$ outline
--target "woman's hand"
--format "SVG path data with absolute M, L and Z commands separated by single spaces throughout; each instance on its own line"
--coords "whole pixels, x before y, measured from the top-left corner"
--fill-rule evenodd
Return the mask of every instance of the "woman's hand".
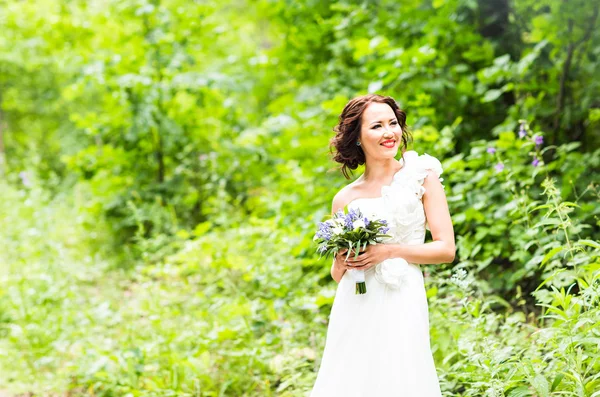
M 342 248 L 336 255 L 334 265 L 338 270 L 347 270 L 355 268 L 355 267 L 347 265 L 349 263 L 345 261 L 348 250 L 347 248 Z
M 390 258 L 390 253 L 389 248 L 384 244 L 368 244 L 365 250 L 360 253 L 356 258 L 354 258 L 355 252 L 353 251 L 346 262 L 347 266 L 347 269 L 353 269 L 366 270 Z M 346 248 L 345 252 L 347 252 Z

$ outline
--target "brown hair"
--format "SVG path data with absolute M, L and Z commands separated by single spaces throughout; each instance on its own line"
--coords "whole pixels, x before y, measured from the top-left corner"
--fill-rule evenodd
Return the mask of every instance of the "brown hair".
M 333 147 L 337 150 L 333 157 L 334 161 L 343 165 L 340 168 L 346 179 L 351 179 L 349 170 L 354 170 L 360 165 L 365 164 L 366 159 L 363 151 L 361 147 L 356 145 L 361 129 L 362 115 L 367 106 L 373 102 L 386 103 L 391 107 L 395 114 L 402 131 L 402 135 L 401 139 L 402 143 L 400 147 L 402 154 L 412 138 L 411 134 L 406 125 L 406 113 L 400 109 L 397 103 L 392 97 L 375 94 L 370 94 L 359 96 L 352 99 L 347 103 L 339 117 L 339 122 L 333 129 L 336 133 L 334 137 L 330 139 L 330 152 L 333 153 Z

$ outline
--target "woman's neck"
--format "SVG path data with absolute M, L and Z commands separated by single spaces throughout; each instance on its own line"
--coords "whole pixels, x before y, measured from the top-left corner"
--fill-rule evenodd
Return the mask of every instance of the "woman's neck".
M 361 176 L 361 180 L 368 183 L 383 184 L 387 183 L 392 176 L 396 174 L 399 170 L 403 168 L 400 162 L 394 158 L 373 162 L 367 162 L 366 164 L 364 173 Z

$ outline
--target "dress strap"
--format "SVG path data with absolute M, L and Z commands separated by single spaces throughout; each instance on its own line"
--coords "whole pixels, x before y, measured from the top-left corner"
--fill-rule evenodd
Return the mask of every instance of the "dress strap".
M 443 168 L 441 162 L 437 158 L 426 153 L 423 153 L 416 158 L 415 165 L 415 174 L 420 184 L 423 184 L 425 179 L 428 174 L 428 170 L 432 170 L 438 177 L 441 182 L 444 179 L 439 177 L 443 172 Z

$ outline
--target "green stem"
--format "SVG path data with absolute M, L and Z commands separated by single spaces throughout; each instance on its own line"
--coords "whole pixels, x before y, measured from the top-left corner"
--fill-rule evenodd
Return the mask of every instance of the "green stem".
M 356 283 L 355 294 L 365 294 L 366 292 L 366 283 L 364 282 L 358 282 Z

